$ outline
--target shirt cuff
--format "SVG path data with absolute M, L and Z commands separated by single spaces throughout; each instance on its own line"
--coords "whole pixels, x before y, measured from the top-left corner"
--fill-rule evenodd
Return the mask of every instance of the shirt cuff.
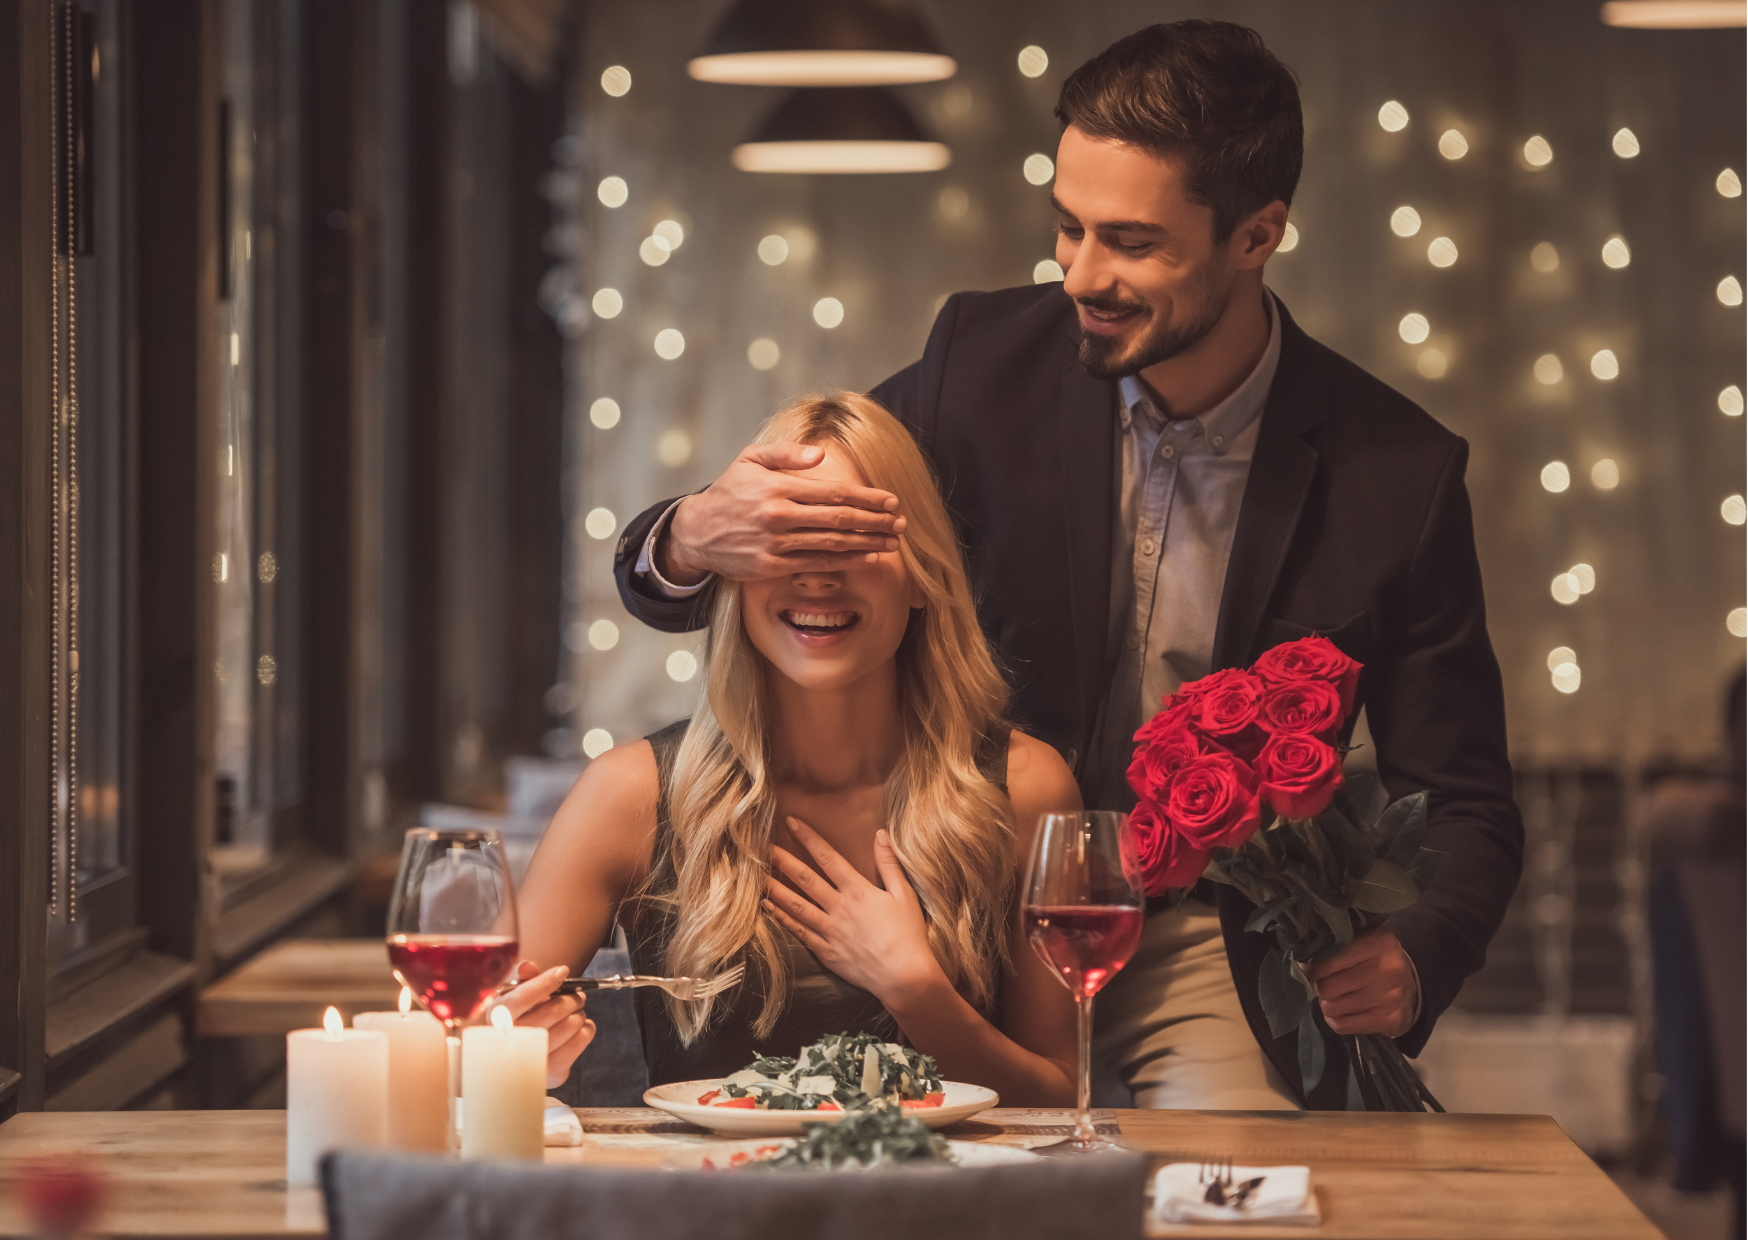
M 648 581 L 658 593 L 669 599 L 679 599 L 693 596 L 710 584 L 711 579 L 708 575 L 703 581 L 691 586 L 675 585 L 664 578 L 656 567 L 655 550 L 658 540 L 684 497 L 669 506 L 653 525 L 644 543 L 633 570 Z
M 1408 962 L 1411 977 L 1413 981 L 1415 994 L 1413 1010 L 1409 1026 L 1410 1031 L 1419 1023 L 1422 1012 L 1423 991 L 1417 969 L 1411 956 L 1404 949 L 1404 955 Z

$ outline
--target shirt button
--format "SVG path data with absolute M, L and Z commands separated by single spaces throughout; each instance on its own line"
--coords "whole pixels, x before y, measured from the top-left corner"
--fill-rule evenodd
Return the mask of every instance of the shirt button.
M 1171 459 L 1175 454 L 1175 448 L 1168 444 L 1161 448 L 1160 453 L 1165 459 Z
M 1155 553 L 1156 545 L 1153 540 L 1149 539 L 1143 539 L 1140 545 L 1140 550 L 1144 556 L 1151 556 Z
M 1220 435 L 1213 436 L 1212 442 L 1215 447 L 1219 447 L 1223 445 L 1224 441 L 1224 437 Z

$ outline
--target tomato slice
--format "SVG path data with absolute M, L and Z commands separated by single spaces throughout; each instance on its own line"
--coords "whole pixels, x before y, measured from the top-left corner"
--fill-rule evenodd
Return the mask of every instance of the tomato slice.
M 714 1089 L 703 1094 L 699 1095 L 696 1101 L 696 1105 L 710 1105 L 713 1099 L 717 1098 L 721 1093 L 720 1089 Z
M 842 1107 L 831 1100 L 821 1104 L 815 1109 L 819 1111 L 841 1111 Z
M 943 1106 L 944 1092 L 937 1091 L 926 1095 L 922 1100 L 907 1100 L 901 1103 L 902 1108 L 937 1108 Z
M 752 1096 L 728 1099 L 711 1105 L 727 1108 L 746 1109 L 756 1109 L 756 1101 Z

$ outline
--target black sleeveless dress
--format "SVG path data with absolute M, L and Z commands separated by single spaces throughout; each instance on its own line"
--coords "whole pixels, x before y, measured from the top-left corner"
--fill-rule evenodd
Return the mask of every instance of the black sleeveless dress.
M 793 1055 L 826 1034 L 870 1032 L 886 1040 L 901 1041 L 898 1026 L 874 995 L 847 982 L 824 967 L 810 951 L 779 925 L 775 930 L 788 959 L 791 981 L 789 1000 L 768 1038 L 755 1037 L 754 1026 L 764 1001 L 752 969 L 743 983 L 716 1003 L 709 1026 L 688 1046 L 683 1045 L 662 991 L 652 987 L 632 991 L 651 1086 L 678 1081 L 715 1079 L 732 1074 L 763 1055 Z M 650 894 L 660 896 L 674 887 L 670 785 L 675 759 L 689 721 L 684 719 L 646 738 L 654 749 L 659 775 L 657 829 L 650 865 Z M 665 975 L 667 949 L 675 928 L 675 915 L 670 905 L 646 898 L 628 901 L 620 913 L 635 974 Z M 1008 734 L 986 737 L 977 754 L 978 767 L 1005 795 Z

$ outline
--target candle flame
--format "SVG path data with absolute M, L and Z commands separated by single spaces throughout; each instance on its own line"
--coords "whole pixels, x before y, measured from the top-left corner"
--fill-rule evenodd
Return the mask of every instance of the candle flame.
M 337 1039 L 340 1035 L 344 1028 L 344 1021 L 336 1007 L 330 1005 L 324 1013 L 323 1026 L 328 1037 Z
M 403 985 L 400 991 L 399 1000 L 399 1011 L 403 1016 L 408 1014 L 412 1008 L 413 996 L 410 987 Z
M 508 1031 L 514 1026 L 514 1019 L 505 1007 L 498 1006 L 493 1008 L 491 1015 L 491 1022 L 494 1028 L 500 1031 Z

